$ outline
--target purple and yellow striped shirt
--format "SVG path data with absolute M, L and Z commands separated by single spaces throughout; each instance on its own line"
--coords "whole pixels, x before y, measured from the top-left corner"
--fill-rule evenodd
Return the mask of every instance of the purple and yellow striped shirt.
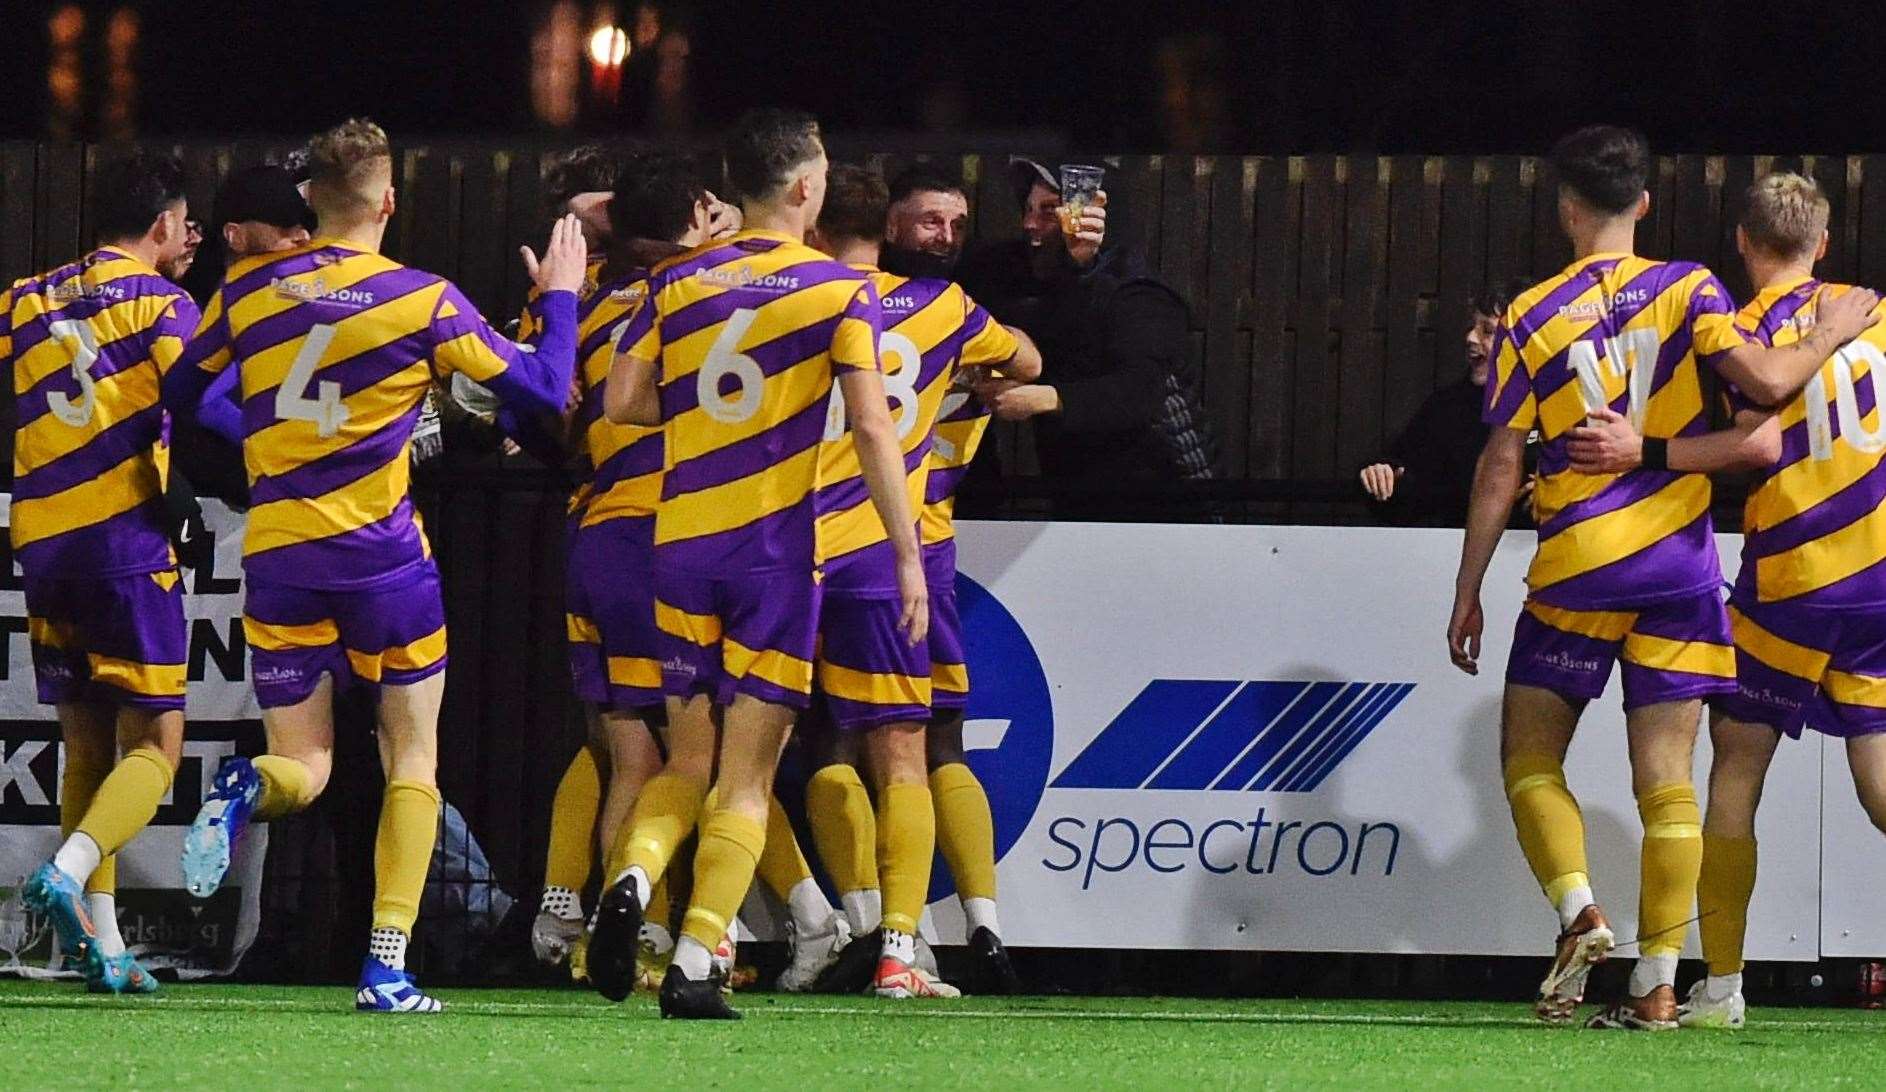
M 1006 363 L 1018 348 L 1015 338 L 955 284 L 939 279 L 912 279 L 864 267 L 879 294 L 884 319 L 880 343 L 885 386 L 906 469 L 912 513 L 921 513 L 934 470 L 934 431 L 948 399 L 969 400 L 965 391 L 950 392 L 962 368 Z M 826 558 L 827 589 L 881 592 L 896 592 L 895 561 L 886 530 L 867 492 L 855 439 L 847 427 L 842 395 L 834 391 L 822 452 L 817 502 L 821 547 Z
M 781 233 L 748 230 L 663 261 L 651 274 L 649 296 L 620 336 L 619 353 L 655 364 L 663 431 L 664 470 L 655 530 L 657 563 L 674 570 L 709 575 L 813 568 L 822 560 L 816 536 L 813 497 L 819 478 L 819 452 L 836 373 L 878 368 L 879 299 L 867 276 Z
M 1776 464 L 1759 472 L 1745 505 L 1743 561 L 1737 581 L 1737 598 L 1823 609 L 1848 610 L 1886 606 L 1886 519 L 1880 507 L 1886 500 L 1886 427 L 1882 427 L 1881 395 L 1886 389 L 1886 327 L 1876 325 L 1829 358 L 1801 392 L 1775 411 L 1783 431 L 1783 452 Z M 1737 315 L 1737 326 L 1762 344 L 1778 346 L 1795 343 L 1812 330 L 1818 302 L 1849 290 L 1845 285 L 1825 285 L 1810 277 L 1797 277 L 1762 289 Z M 1742 409 L 1749 404 L 1732 390 L 1731 404 Z
M 1620 609 L 1698 594 L 1722 584 L 1709 513 L 1711 490 L 1707 475 L 1640 469 L 1618 474 L 1582 475 L 1569 465 L 1568 433 L 1601 405 L 1629 415 L 1645 437 L 1670 438 L 1708 432 L 1698 363 L 1712 363 L 1747 340 L 1734 328 L 1732 304 L 1724 287 L 1706 268 L 1690 262 L 1659 262 L 1624 254 L 1597 254 L 1574 262 L 1559 274 L 1522 294 L 1510 305 L 1497 335 L 1484 419 L 1492 426 L 1539 433 L 1541 448 L 1533 506 L 1540 544 L 1527 577 L 1532 596 L 1546 604 L 1572 610 Z
M 337 240 L 319 238 L 302 247 L 237 262 L 211 301 L 181 363 L 213 375 L 235 362 L 239 368 L 244 454 L 252 489 L 243 565 L 251 576 L 287 586 L 362 591 L 395 581 L 429 558 L 430 550 L 409 494 L 411 434 L 434 376 L 457 370 L 531 412 L 559 411 L 570 380 L 569 330 L 575 313 L 573 293 L 548 293 L 538 304 L 559 307 L 562 342 L 529 353 L 492 329 L 456 286 L 442 278 Z
M 597 287 L 579 305 L 577 367 L 583 393 L 571 424 L 579 484 L 571 498 L 571 514 L 584 529 L 617 518 L 652 518 L 660 498 L 662 463 L 661 428 L 611 423 L 603 414 L 604 393 L 617 342 L 633 314 L 645 304 L 648 291 L 647 270 L 634 270 Z
M 160 379 L 181 356 L 199 311 L 183 290 L 125 251 L 108 245 L 50 272 L 17 281 L 0 300 L 0 355 L 10 363 L 17 406 L 10 536 L 16 557 L 26 575 L 37 577 L 115 576 L 165 570 L 176 564 L 168 542 L 162 497 L 169 472 L 168 419 L 160 401 Z

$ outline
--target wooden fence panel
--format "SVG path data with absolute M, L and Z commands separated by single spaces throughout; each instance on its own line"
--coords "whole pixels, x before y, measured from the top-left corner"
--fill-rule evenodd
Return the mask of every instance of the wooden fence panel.
M 1186 296 L 1193 312 L 1188 350 L 1198 355 L 1208 409 L 1220 433 L 1230 478 L 1343 478 L 1405 424 L 1428 392 L 1460 376 L 1460 342 L 1472 294 L 1511 277 L 1541 278 L 1564 266 L 1570 250 L 1558 229 L 1556 191 L 1541 161 L 1516 156 L 1199 158 L 1171 154 L 1094 157 L 1109 167 L 1110 235 Z M 542 247 L 547 218 L 539 197 L 546 150 L 537 142 L 449 141 L 406 147 L 399 161 L 400 210 L 385 239 L 389 255 L 457 279 L 474 301 L 500 322 L 518 313 L 528 286 L 516 246 Z M 1752 179 L 1775 165 L 1804 170 L 1818 179 L 1835 206 L 1823 276 L 1843 280 L 1886 281 L 1886 180 L 1886 156 L 1687 156 L 1659 157 L 1651 184 L 1652 208 L 1637 237 L 1643 254 L 1707 262 L 1740 299 L 1749 292 L 1733 242 L 1742 195 Z M 86 197 L 91 173 L 109 150 L 75 144 L 0 143 L 0 276 L 8 281 L 72 258 L 93 241 Z M 971 241 L 1015 237 L 1019 224 L 1003 150 L 963 154 L 879 154 L 864 158 L 889 173 L 918 161 L 962 177 L 972 199 Z M 281 157 L 290 147 L 276 138 L 152 145 L 182 155 L 189 170 L 192 215 L 210 222 L 215 190 L 230 170 Z M 994 440 L 1011 474 L 1035 471 L 1027 430 L 1004 427 Z

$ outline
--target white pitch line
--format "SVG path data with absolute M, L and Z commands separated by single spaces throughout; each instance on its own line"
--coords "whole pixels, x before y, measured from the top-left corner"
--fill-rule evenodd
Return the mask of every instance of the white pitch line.
M 1349 1024 L 1421 1027 L 1500 1027 L 1527 1029 L 1537 1026 L 1523 1017 L 1473 1016 L 1257 1012 L 1189 1012 L 1173 1010 L 1121 1011 L 1017 1009 L 961 1009 L 927 1005 L 868 1007 L 795 1005 L 780 1007 L 750 1002 L 742 1006 L 745 1011 L 783 1017 L 806 1015 L 887 1018 L 932 1018 L 986 1020 L 1064 1020 L 1337 1025 Z M 0 995 L 0 1008 L 50 1007 L 80 1009 L 93 1005 L 114 1013 L 198 1009 L 272 1009 L 320 1014 L 352 1012 L 345 1005 L 279 998 L 160 998 L 113 1003 L 84 1001 L 76 997 L 38 998 Z M 502 1015 L 515 1012 L 562 1012 L 580 1018 L 611 1018 L 617 1006 L 512 1001 L 455 1001 L 447 1000 L 446 1015 Z M 1859 1031 L 1871 1034 L 1878 1030 L 1866 1024 L 1805 1020 L 1789 1020 L 1750 1026 L 1752 1031 Z

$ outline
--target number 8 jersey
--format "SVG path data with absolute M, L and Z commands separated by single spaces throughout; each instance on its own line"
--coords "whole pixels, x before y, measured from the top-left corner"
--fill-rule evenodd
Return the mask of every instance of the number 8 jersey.
M 1707 475 L 1640 469 L 1618 474 L 1585 475 L 1570 468 L 1567 434 L 1601 405 L 1629 415 L 1644 436 L 1665 439 L 1708 432 L 1698 363 L 1713 363 L 1747 341 L 1733 323 L 1733 304 L 1712 272 L 1695 263 L 1655 261 L 1616 253 L 1591 255 L 1516 298 L 1504 316 L 1494 347 L 1484 419 L 1490 426 L 1538 432 L 1541 445 L 1533 507 L 1540 543 L 1527 577 L 1532 597 L 1547 605 L 1573 610 L 1621 609 L 1692 596 L 1722 584 L 1709 513 L 1711 489 Z
M 1848 609 L 1886 605 L 1886 523 L 1878 509 L 1886 497 L 1886 429 L 1880 404 L 1886 385 L 1886 327 L 1876 325 L 1830 357 L 1802 391 L 1776 410 L 1783 433 L 1783 454 L 1775 465 L 1760 471 L 1745 505 L 1743 562 L 1737 581 L 1736 600 L 1748 603 L 1786 602 L 1806 607 Z M 1764 287 L 1737 316 L 1737 326 L 1764 345 L 1785 346 L 1812 331 L 1818 301 L 1848 291 L 1847 285 L 1825 285 L 1810 277 L 1796 277 Z M 1749 405 L 1732 389 L 1729 402 L 1738 409 Z
M 651 272 L 648 302 L 638 310 L 618 340 L 618 353 L 655 363 L 664 438 L 664 475 L 655 528 L 657 565 L 665 569 L 704 575 L 809 569 L 821 562 L 812 501 L 819 482 L 819 455 L 835 375 L 847 370 L 877 370 L 880 300 L 867 276 L 779 232 L 750 230 L 669 259 Z
M 299 248 L 248 258 L 232 266 L 207 308 L 180 365 L 213 375 L 238 361 L 244 457 L 252 490 L 243 564 L 250 576 L 289 587 L 367 591 L 394 583 L 430 560 L 429 547 L 409 495 L 411 436 L 433 378 L 455 370 L 492 389 L 503 401 L 549 410 L 561 405 L 570 376 L 568 360 L 537 359 L 492 329 L 451 282 L 337 240 L 321 238 Z
M 161 571 L 175 566 L 166 534 L 162 498 L 168 474 L 168 423 L 159 400 L 160 378 L 178 358 L 197 319 L 197 308 L 183 290 L 125 251 L 108 246 L 53 271 L 16 282 L 0 301 L 0 353 L 12 366 L 16 411 L 10 536 L 22 569 L 31 577 L 104 577 Z

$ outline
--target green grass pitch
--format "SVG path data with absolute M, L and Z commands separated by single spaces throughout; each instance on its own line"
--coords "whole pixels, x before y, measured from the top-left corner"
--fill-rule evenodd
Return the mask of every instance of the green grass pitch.
M 744 994 L 735 998 L 747 1019 L 734 1025 L 661 1022 L 647 997 L 616 1007 L 576 990 L 448 990 L 446 1014 L 419 1018 L 353 1014 L 349 988 L 169 985 L 155 998 L 92 998 L 66 984 L 0 980 L 0 1088 L 514 1088 L 836 1088 L 897 1087 L 1228 1088 L 1325 1086 L 1434 1089 L 1474 1087 L 1833 1087 L 1877 1084 L 1886 1045 L 1886 1014 L 1833 1009 L 1759 1009 L 1744 1032 L 1604 1033 L 1537 1027 L 1524 1005 L 1365 1001 L 1218 1001 L 1092 998 L 967 999 L 953 1003 L 891 1003 L 865 999 Z

